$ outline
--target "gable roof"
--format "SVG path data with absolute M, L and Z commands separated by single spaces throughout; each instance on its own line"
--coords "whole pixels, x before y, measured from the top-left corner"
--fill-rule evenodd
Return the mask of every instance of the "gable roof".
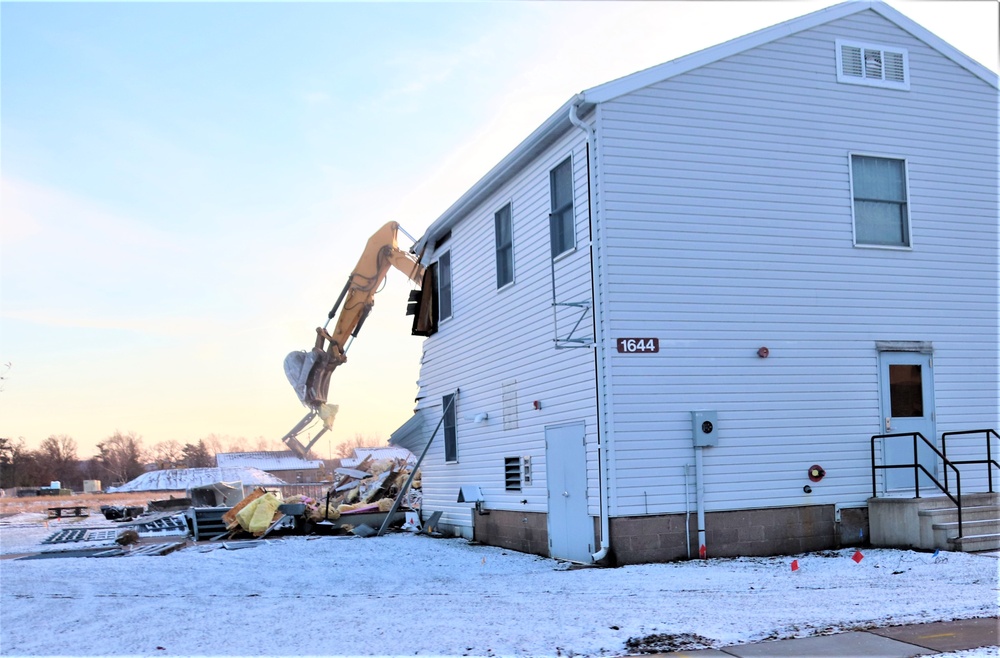
M 299 458 L 291 451 L 258 451 L 254 452 L 219 453 L 215 456 L 218 467 L 247 467 L 259 469 L 263 471 L 284 471 L 321 469 L 324 465 L 323 460 L 307 460 Z
M 890 6 L 877 0 L 850 0 L 743 36 L 586 90 L 582 95 L 588 103 L 598 103 L 607 101 L 759 46 L 869 9 L 874 11 L 994 87 L 998 89 L 998 76 L 988 69 Z
M 1000 78 L 988 69 L 890 6 L 878 0 L 850 0 L 816 11 L 591 88 L 579 93 L 564 104 L 430 225 L 411 250 L 420 254 L 426 245 L 445 233 L 463 216 L 509 180 L 513 174 L 542 152 L 573 126 L 568 114 L 575 105 L 579 116 L 586 116 L 596 105 L 773 41 L 867 10 L 872 10 L 940 53 L 996 89 L 1000 89 Z
M 374 461 L 389 459 L 397 459 L 404 460 L 408 462 L 415 462 L 415 457 L 408 449 L 401 447 L 391 447 L 363 448 L 355 448 L 353 457 L 341 459 L 341 467 L 353 467 L 358 465 L 365 459 L 369 457 Z

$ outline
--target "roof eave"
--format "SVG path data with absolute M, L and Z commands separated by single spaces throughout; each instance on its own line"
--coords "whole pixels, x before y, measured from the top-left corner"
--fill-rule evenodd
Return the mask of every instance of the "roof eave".
M 541 153 L 568 130 L 573 127 L 569 117 L 570 108 L 574 105 L 579 105 L 580 116 L 587 114 L 594 105 L 578 95 L 567 101 L 502 160 L 488 172 L 471 188 L 430 225 L 421 238 L 417 240 L 412 249 L 413 253 L 421 253 L 427 244 L 431 243 L 446 232 L 469 211 L 498 189 L 525 164 Z

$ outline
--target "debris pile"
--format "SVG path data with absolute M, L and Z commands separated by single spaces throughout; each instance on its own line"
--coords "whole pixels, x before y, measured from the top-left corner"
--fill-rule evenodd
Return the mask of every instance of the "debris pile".
M 342 467 L 335 469 L 335 480 L 323 499 L 315 500 L 304 497 L 295 497 L 306 505 L 305 514 L 307 519 L 313 522 L 336 521 L 345 515 L 389 512 L 400 490 L 410 475 L 410 469 L 406 461 L 401 459 L 374 460 L 369 456 L 354 468 Z M 401 503 L 401 508 L 419 509 L 421 501 L 419 487 L 419 481 L 416 477 Z

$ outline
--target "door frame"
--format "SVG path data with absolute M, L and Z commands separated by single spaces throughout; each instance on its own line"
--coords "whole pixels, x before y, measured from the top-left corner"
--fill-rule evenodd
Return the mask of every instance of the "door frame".
M 934 380 L 933 348 L 930 342 L 898 342 L 878 343 L 877 374 L 879 398 L 879 434 L 918 431 L 923 435 L 937 448 L 938 444 L 936 428 L 936 394 Z M 889 369 L 890 365 L 921 365 L 923 416 L 894 418 L 892 414 L 889 384 Z M 883 469 L 881 492 L 887 495 L 913 493 L 913 471 L 906 469 Z M 889 464 L 891 457 L 893 463 L 910 462 L 912 458 L 912 444 L 903 439 L 884 439 L 882 447 L 882 464 Z M 936 454 L 921 443 L 918 446 L 918 459 L 934 476 L 938 477 L 938 459 Z M 919 476 L 921 490 L 936 486 L 921 472 Z M 906 448 L 892 448 L 887 446 L 905 444 Z

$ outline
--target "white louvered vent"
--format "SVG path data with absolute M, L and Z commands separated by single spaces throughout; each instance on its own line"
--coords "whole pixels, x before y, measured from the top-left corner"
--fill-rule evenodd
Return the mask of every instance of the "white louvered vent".
M 896 47 L 852 42 L 837 39 L 836 43 L 837 75 L 838 82 L 909 90 L 908 54 L 906 49 Z

